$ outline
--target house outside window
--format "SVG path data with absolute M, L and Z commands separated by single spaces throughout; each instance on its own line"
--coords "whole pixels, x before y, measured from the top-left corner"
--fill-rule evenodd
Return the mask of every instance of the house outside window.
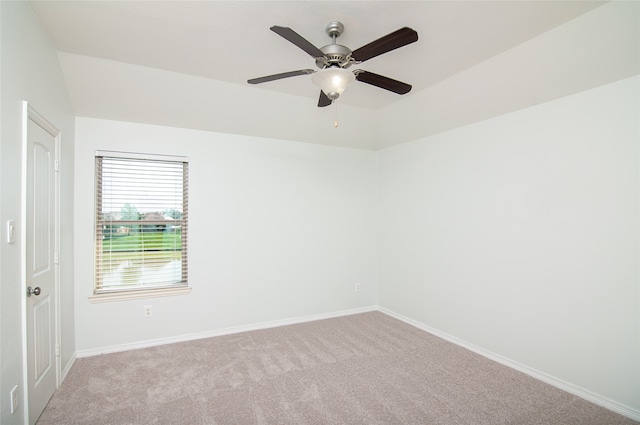
M 148 296 L 157 296 L 161 294 L 184 293 L 188 286 L 187 236 L 188 232 L 188 157 L 97 151 L 95 158 L 96 184 L 95 251 L 95 276 L 94 299 L 107 298 L 115 295 L 115 299 Z

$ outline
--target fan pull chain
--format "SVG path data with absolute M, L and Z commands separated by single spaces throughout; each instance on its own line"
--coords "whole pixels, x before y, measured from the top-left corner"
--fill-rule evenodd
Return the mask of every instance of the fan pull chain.
M 337 128 L 339 124 L 338 121 L 338 106 L 336 102 L 334 100 L 335 109 L 335 113 L 334 128 Z

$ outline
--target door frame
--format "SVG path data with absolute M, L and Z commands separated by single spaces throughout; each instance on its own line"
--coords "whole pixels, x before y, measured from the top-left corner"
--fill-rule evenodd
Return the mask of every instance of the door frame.
M 22 101 L 22 149 L 21 194 L 20 234 L 21 246 L 20 252 L 22 301 L 21 302 L 23 379 L 22 402 L 23 415 L 25 424 L 29 423 L 28 365 L 27 352 L 28 347 L 27 326 L 27 299 L 26 295 L 27 285 L 26 273 L 27 261 L 27 241 L 26 234 L 27 212 L 27 179 L 28 157 L 28 123 L 30 119 L 54 137 L 55 145 L 54 193 L 54 237 L 53 248 L 59 257 L 60 251 L 60 182 L 58 168 L 60 156 L 61 132 L 42 115 L 35 110 L 27 101 Z M 54 323 L 55 365 L 56 389 L 61 385 L 60 326 L 60 271 L 59 264 L 57 260 L 54 264 L 54 287 L 55 297 L 53 317 Z

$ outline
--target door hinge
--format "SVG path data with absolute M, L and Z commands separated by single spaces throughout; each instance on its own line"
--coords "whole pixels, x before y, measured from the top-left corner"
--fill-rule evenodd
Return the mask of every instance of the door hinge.
M 56 252 L 54 254 L 54 262 L 55 264 L 59 264 L 59 254 L 60 253 Z
M 59 160 L 56 159 L 54 162 L 54 169 L 57 173 L 59 170 Z

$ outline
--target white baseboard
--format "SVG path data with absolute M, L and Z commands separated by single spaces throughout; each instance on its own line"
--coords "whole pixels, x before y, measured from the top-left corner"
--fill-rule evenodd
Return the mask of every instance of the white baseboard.
M 74 357 L 80 358 L 125 351 L 162 345 L 183 342 L 238 333 L 308 322 L 344 316 L 379 310 L 377 306 L 369 306 L 360 308 L 339 311 L 271 321 L 254 324 L 245 325 L 194 333 L 185 334 L 172 337 L 162 338 L 137 342 L 77 351 Z
M 575 385 L 542 372 L 482 348 L 456 337 L 399 314 L 383 307 L 378 307 L 377 310 L 406 323 L 483 356 L 549 384 L 555 387 L 627 417 L 640 422 L 640 411 L 607 398 Z
M 69 361 L 67 363 L 62 370 L 61 373 L 60 385 L 63 383 L 72 367 L 76 359 L 76 354 L 73 354 Z

